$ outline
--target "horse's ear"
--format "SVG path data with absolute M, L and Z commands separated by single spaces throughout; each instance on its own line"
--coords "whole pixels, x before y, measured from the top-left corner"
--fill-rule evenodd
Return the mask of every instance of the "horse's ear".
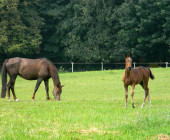
M 129 57 L 127 55 L 127 54 L 125 54 L 125 58 Z
M 130 54 L 131 59 L 132 58 L 132 54 Z

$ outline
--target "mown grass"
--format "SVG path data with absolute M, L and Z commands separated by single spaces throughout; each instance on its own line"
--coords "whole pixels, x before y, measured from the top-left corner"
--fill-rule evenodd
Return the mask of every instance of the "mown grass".
M 124 89 L 122 80 L 123 70 L 116 70 L 91 72 L 59 73 L 62 84 L 65 84 L 60 102 L 52 100 L 47 102 L 46 98 L 44 84 L 42 83 L 35 97 L 35 102 L 32 101 L 31 98 L 36 81 L 28 81 L 18 77 L 16 83 L 15 88 L 16 94 L 20 101 L 16 103 L 13 99 L 11 103 L 6 99 L 0 99 L 0 139 L 56 139 L 112 139 L 132 140 L 141 139 L 157 139 L 162 136 L 168 138 L 170 135 L 170 68 L 156 68 L 155 69 L 151 69 L 156 79 L 149 81 L 149 85 L 152 104 L 153 108 L 150 108 L 147 101 L 145 108 L 141 108 L 144 96 L 144 91 L 139 85 L 135 87 L 135 93 L 134 97 L 135 101 L 135 109 L 131 108 L 130 86 L 129 89 L 129 106 L 125 109 Z M 53 89 L 53 84 L 51 79 L 50 81 L 50 96 L 53 100 L 53 97 L 51 93 Z

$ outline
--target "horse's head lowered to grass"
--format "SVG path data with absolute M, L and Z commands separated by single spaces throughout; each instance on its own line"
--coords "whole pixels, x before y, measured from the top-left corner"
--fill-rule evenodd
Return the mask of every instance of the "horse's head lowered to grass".
M 61 86 L 60 84 L 58 85 L 56 86 L 58 87 L 54 87 L 53 93 L 54 99 L 60 101 L 60 96 L 62 92 L 62 87 L 64 87 L 64 85 Z

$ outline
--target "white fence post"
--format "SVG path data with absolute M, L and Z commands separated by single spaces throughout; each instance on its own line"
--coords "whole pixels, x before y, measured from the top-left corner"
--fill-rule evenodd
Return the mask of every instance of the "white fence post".
M 101 62 L 101 67 L 103 72 L 103 62 Z
M 168 62 L 164 62 L 166 63 L 166 69 L 168 66 Z
M 133 62 L 134 66 L 135 69 L 136 66 L 136 62 Z
M 72 72 L 74 72 L 74 62 L 71 62 L 72 66 Z

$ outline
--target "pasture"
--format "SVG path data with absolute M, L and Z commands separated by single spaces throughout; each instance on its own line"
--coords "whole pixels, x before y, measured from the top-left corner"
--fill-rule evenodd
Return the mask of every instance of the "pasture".
M 155 80 L 149 80 L 149 85 L 152 108 L 149 107 L 147 99 L 145 108 L 141 108 L 144 97 L 144 91 L 140 85 L 136 85 L 134 92 L 134 101 L 136 109 L 131 107 L 131 98 L 130 93 L 131 87 L 129 87 L 128 107 L 125 109 L 124 87 L 123 86 L 122 77 L 124 70 L 113 70 L 89 72 L 63 73 L 59 73 L 61 83 L 66 85 L 63 88 L 63 92 L 61 95 L 61 101 L 54 101 L 52 93 L 53 87 L 53 83 L 50 78 L 50 93 L 51 101 L 47 101 L 46 98 L 45 87 L 43 81 L 35 96 L 35 102 L 33 102 L 31 97 L 36 83 L 36 81 L 29 81 L 18 77 L 16 81 L 15 88 L 16 95 L 19 99 L 19 102 L 15 102 L 12 97 L 12 102 L 10 102 L 6 99 L 0 99 L 0 139 L 76 139 L 120 139 L 124 140 L 148 139 L 157 139 L 162 137 L 169 138 L 170 134 L 170 68 L 151 68 L 152 72 L 155 76 Z M 0 86 L 1 88 L 1 81 Z

